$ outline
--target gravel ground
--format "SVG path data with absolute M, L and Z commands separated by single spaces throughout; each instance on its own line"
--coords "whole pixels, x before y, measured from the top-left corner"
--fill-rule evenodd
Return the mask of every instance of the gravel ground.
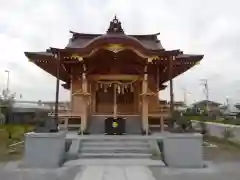
M 240 149 L 239 149 L 232 147 L 228 147 L 224 145 L 218 144 L 218 148 L 212 147 L 207 148 L 206 146 L 204 149 L 204 159 L 207 161 L 211 161 L 218 164 L 221 163 L 235 162 L 239 162 L 240 164 Z

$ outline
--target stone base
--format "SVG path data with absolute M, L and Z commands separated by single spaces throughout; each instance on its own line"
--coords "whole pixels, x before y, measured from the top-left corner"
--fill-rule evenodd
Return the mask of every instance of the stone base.
M 147 134 L 146 131 L 147 130 L 141 129 L 142 135 L 146 135 Z M 150 130 L 148 131 L 148 135 L 151 135 L 152 134 Z
M 107 116 L 91 116 L 89 119 L 88 123 L 89 123 L 87 130 L 90 134 L 104 134 L 105 132 L 105 118 L 107 118 Z M 141 134 L 142 122 L 140 116 L 127 116 L 127 115 L 123 117 L 126 118 L 125 130 L 126 134 L 139 135 Z
M 80 132 L 79 130 L 78 135 L 83 135 L 81 134 L 85 135 L 89 135 L 90 133 L 87 131 L 83 131 L 83 133 L 81 133 L 81 130 Z
M 34 133 L 33 132 L 25 134 L 25 149 L 23 162 L 23 166 L 26 167 L 49 168 L 54 168 L 58 167 L 62 164 L 65 157 L 65 140 L 66 132 L 46 133 Z
M 202 135 L 200 134 L 194 133 L 178 134 L 172 133 L 167 136 L 167 137 L 163 139 L 163 152 L 164 158 L 166 165 L 170 167 L 191 168 L 199 168 L 203 167 L 203 150 L 202 143 L 203 145 Z

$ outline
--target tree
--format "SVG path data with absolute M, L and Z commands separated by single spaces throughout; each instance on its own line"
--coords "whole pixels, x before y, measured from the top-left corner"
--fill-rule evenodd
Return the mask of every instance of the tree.
M 0 109 L 0 124 L 5 124 L 5 117 L 1 110 L 1 107 Z
M 10 116 L 12 112 L 14 101 L 15 103 L 15 98 L 16 94 L 15 93 L 11 94 L 8 90 L 3 90 L 1 95 L 0 96 L 0 105 L 1 111 L 3 115 L 5 118 L 5 122 L 8 123 L 9 123 Z
M 10 90 L 3 90 L 1 95 L 0 96 L 0 106 L 2 114 L 3 115 L 5 119 L 5 123 L 9 123 L 10 118 L 12 114 L 13 105 L 15 101 L 15 98 L 16 94 L 14 93 L 12 94 L 8 91 Z M 13 130 L 12 129 L 11 125 L 8 125 L 6 128 L 8 134 L 8 138 L 11 139 L 12 137 Z
M 174 120 L 174 127 L 172 131 L 173 132 L 183 133 L 192 132 L 194 131 L 192 125 L 192 123 L 190 119 L 183 115 L 183 113 L 178 111 L 174 111 L 173 116 L 172 116 Z

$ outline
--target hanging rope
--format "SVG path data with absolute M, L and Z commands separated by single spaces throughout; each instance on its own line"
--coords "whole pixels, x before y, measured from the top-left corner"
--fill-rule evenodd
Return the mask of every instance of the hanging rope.
M 138 80 L 134 80 L 130 82 L 113 81 L 97 81 L 97 83 L 102 84 L 112 84 L 125 85 L 130 85 L 136 82 Z

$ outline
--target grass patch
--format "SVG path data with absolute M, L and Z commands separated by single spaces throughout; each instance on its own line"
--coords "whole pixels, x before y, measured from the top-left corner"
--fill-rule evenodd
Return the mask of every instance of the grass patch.
M 21 159 L 24 147 L 23 144 L 20 144 L 13 147 L 10 147 L 10 145 L 24 140 L 24 134 L 33 130 L 34 127 L 33 126 L 25 125 L 1 125 L 0 128 L 0 161 L 9 161 Z

